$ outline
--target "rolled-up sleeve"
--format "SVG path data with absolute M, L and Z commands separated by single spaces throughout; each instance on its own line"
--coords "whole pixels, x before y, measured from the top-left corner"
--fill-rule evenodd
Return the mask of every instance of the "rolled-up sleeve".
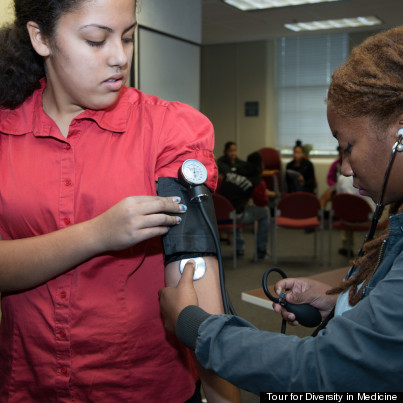
M 158 146 L 157 165 L 155 170 L 156 176 L 155 181 L 160 177 L 177 177 L 178 170 L 184 161 L 188 159 L 196 159 L 202 162 L 206 166 L 208 173 L 208 178 L 206 184 L 213 192 L 216 188 L 218 173 L 213 153 L 214 147 L 214 132 L 213 127 L 208 118 L 192 107 L 178 102 L 170 102 L 166 109 L 162 126 L 160 138 Z

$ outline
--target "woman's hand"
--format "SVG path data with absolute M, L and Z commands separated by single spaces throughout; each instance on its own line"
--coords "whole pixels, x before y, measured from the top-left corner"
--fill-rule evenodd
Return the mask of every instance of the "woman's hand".
M 121 250 L 156 236 L 161 236 L 168 232 L 169 227 L 180 223 L 182 219 L 178 216 L 186 211 L 186 206 L 180 204 L 180 197 L 132 196 L 122 200 L 102 214 L 92 220 L 94 227 L 94 232 L 100 243 L 100 250 Z M 175 213 L 174 217 L 165 213 Z
M 327 295 L 326 291 L 332 288 L 330 285 L 308 278 L 285 278 L 276 283 L 274 288 L 278 296 L 283 291 L 287 292 L 286 301 L 292 304 L 309 304 L 319 309 L 323 321 L 325 319 L 335 305 L 337 299 L 337 295 Z M 273 306 L 274 311 L 278 313 L 280 312 L 283 318 L 290 324 L 295 326 L 299 324 L 295 319 L 295 315 L 287 311 L 280 305 L 274 303 Z
M 176 324 L 179 314 L 186 306 L 193 305 L 198 306 L 198 299 L 196 291 L 193 285 L 193 275 L 195 267 L 194 262 L 190 261 L 185 265 L 181 278 L 175 287 L 169 287 L 159 290 L 159 294 L 161 313 L 164 320 L 164 325 L 167 330 L 174 333 L 176 328 Z
M 186 207 L 181 205 L 179 197 L 164 198 L 153 196 L 135 196 L 126 198 L 95 218 L 46 234 L 27 238 L 4 241 L 0 241 L 0 291 L 5 292 L 15 291 L 34 287 L 59 275 L 94 256 L 107 251 L 124 249 L 150 238 L 165 234 L 170 226 L 177 225 L 180 221 L 179 214 L 186 212 Z M 171 216 L 166 213 L 175 214 Z

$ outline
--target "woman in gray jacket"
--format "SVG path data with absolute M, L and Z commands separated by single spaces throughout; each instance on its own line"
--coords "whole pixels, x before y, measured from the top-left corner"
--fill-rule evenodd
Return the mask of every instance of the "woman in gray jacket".
M 160 302 L 167 329 L 176 332 L 180 340 L 194 350 L 200 363 L 241 388 L 254 392 L 317 391 L 335 392 L 346 391 L 402 391 L 403 379 L 403 259 L 403 110 L 403 26 L 370 37 L 355 49 L 344 65 L 334 72 L 327 97 L 329 127 L 343 150 L 341 174 L 353 177 L 354 185 L 362 195 L 371 197 L 378 204 L 377 215 L 384 205 L 389 204 L 391 214 L 388 231 L 376 239 L 365 242 L 362 254 L 356 259 L 348 277 L 336 288 L 305 278 L 280 280 L 276 285 L 276 293 L 287 290 L 287 301 L 295 304 L 308 303 L 319 309 L 323 320 L 334 310 L 334 317 L 316 337 L 303 338 L 261 331 L 241 318 L 224 315 L 210 315 L 199 308 L 192 284 L 192 265 L 188 267 L 178 286 L 160 291 Z M 298 324 L 294 315 L 276 304 L 275 308 L 290 324 Z

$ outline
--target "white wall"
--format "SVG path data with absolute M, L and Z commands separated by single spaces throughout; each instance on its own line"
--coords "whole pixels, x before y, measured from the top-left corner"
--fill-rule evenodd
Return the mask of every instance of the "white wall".
M 175 36 L 200 44 L 201 42 L 201 25 L 202 9 L 201 0 L 138 0 L 138 23 L 144 26 Z
M 153 31 L 149 31 L 140 27 L 138 34 L 138 41 L 139 45 L 137 49 L 138 61 L 138 88 L 147 93 L 157 95 L 165 100 L 174 101 L 180 101 L 188 104 L 199 110 L 200 105 L 200 47 L 191 43 L 185 42 Z
M 188 104 L 198 109 L 200 108 L 200 70 L 201 14 L 201 0 L 139 0 L 138 9 L 138 20 L 139 26 L 135 59 L 135 86 L 147 93 L 153 94 L 170 101 L 180 101 Z
M 207 46 L 203 47 L 202 68 L 202 92 L 201 111 L 209 117 L 214 124 L 216 135 L 216 148 L 215 153 L 217 157 L 221 156 L 224 145 L 227 141 L 235 141 L 238 145 L 239 156 L 244 159 L 248 154 L 266 146 L 274 147 L 276 135 L 275 63 L 275 41 L 260 41 L 254 42 Z M 245 103 L 250 101 L 259 102 L 259 115 L 251 117 L 245 116 Z

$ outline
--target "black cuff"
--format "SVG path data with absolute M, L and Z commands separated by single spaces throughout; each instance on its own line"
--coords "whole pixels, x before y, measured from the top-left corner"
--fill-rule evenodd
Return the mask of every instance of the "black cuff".
M 195 351 L 198 334 L 200 325 L 211 315 L 206 312 L 202 309 L 200 307 L 191 305 L 183 309 L 179 315 L 176 326 L 176 334 L 179 340 L 186 346 Z

